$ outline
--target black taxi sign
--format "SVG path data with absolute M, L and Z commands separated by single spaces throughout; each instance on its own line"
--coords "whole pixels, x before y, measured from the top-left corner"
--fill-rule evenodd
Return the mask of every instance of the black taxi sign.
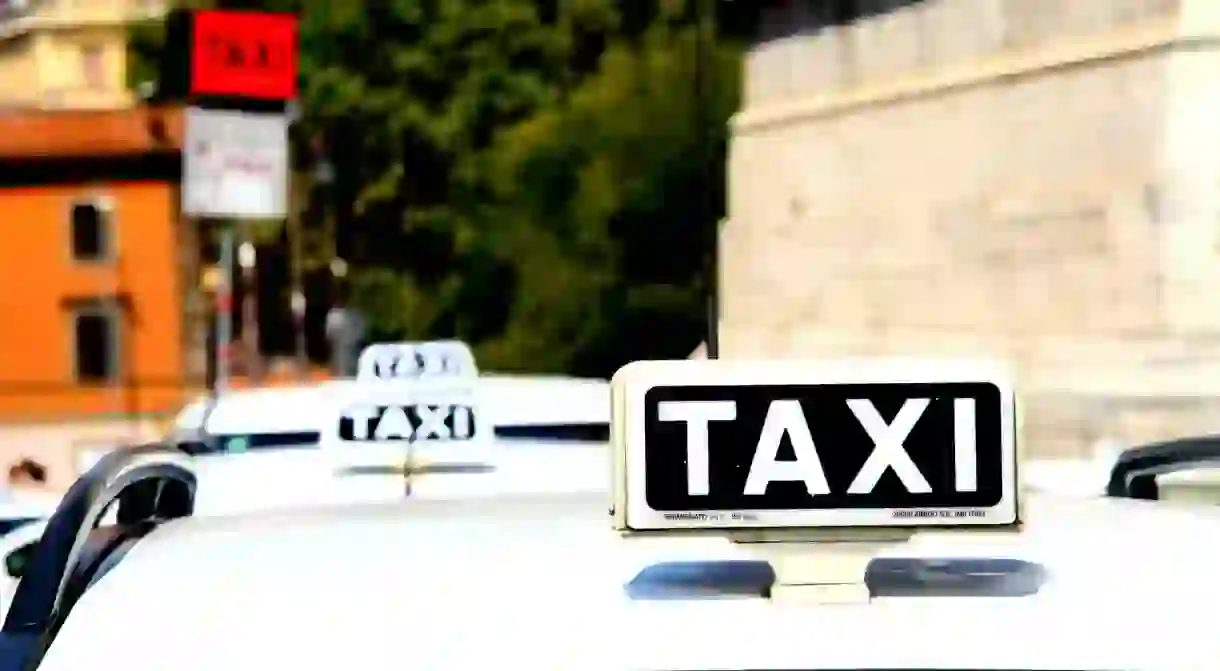
M 859 360 L 816 363 L 749 363 L 726 361 L 637 362 L 615 376 L 616 511 L 621 511 L 620 526 L 626 529 L 926 526 L 1005 526 L 1017 522 L 1015 415 L 1013 391 L 1001 368 L 983 363 L 897 360 Z
M 437 404 L 417 403 L 416 404 L 358 405 L 346 409 L 341 417 L 338 431 L 340 440 L 352 442 L 404 442 L 469 441 L 476 437 L 475 409 L 470 404 L 448 403 Z

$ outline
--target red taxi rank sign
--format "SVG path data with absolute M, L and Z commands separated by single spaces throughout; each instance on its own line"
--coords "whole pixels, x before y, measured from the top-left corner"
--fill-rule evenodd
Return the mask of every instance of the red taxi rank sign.
M 192 97 L 217 97 L 268 100 L 290 100 L 296 98 L 298 59 L 298 20 L 293 14 L 241 11 L 202 10 L 191 13 L 190 93 Z

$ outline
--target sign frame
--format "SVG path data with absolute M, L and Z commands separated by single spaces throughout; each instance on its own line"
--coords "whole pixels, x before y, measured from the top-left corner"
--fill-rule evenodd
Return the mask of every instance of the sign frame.
M 614 498 L 613 514 L 616 528 L 625 533 L 655 533 L 682 531 L 722 533 L 775 530 L 922 529 L 995 531 L 1020 527 L 1020 502 L 1018 481 L 1018 408 L 1010 374 L 1004 366 L 988 361 L 954 359 L 864 358 L 821 361 L 752 361 L 730 360 L 694 361 L 687 360 L 634 362 L 620 369 L 612 379 Z M 979 518 L 896 517 L 894 513 L 906 508 L 771 510 L 692 510 L 691 518 L 673 519 L 673 511 L 653 510 L 645 499 L 645 395 L 651 388 L 671 386 L 722 386 L 953 383 L 958 382 L 988 382 L 1000 389 L 1002 499 Z M 923 507 L 911 510 L 938 511 L 943 509 Z

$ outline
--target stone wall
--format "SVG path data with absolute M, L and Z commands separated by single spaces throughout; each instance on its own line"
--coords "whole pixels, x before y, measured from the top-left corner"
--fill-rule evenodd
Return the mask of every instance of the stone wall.
M 825 22 L 808 10 L 794 15 L 770 17 L 772 22 L 798 23 L 802 34 L 758 44 L 747 57 L 745 94 L 747 110 L 782 101 L 831 94 L 869 84 L 888 83 L 918 73 L 979 68 L 986 59 L 1009 56 L 1016 51 L 1036 49 L 1160 20 L 1177 20 L 1181 0 L 997 0 L 909 0 L 900 8 L 874 18 L 845 26 L 822 26 Z
M 722 355 L 826 356 L 871 354 L 992 355 L 1013 361 L 1023 386 L 1043 395 L 1099 393 L 1144 399 L 1133 405 L 1106 401 L 1128 418 L 1147 408 L 1149 377 L 1166 393 L 1220 394 L 1207 378 L 1220 377 L 1220 115 L 1220 3 L 1210 0 L 933 0 L 848 27 L 830 28 L 761 45 L 748 60 L 746 104 L 736 119 L 730 164 L 729 222 L 722 233 Z M 1057 414 L 1048 401 L 1026 423 L 1036 433 L 1067 436 L 1066 424 L 1103 423 L 1120 438 L 1147 439 L 1157 432 L 1123 428 L 1138 420 L 1104 420 L 1065 401 Z M 1191 427 L 1206 424 L 1216 406 L 1201 401 Z M 1076 451 L 1071 441 L 1047 440 L 1055 453 Z

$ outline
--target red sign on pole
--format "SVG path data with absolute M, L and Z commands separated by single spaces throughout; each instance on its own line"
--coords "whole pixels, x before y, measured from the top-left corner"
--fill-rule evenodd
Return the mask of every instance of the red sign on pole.
M 292 100 L 297 94 L 298 46 L 298 19 L 292 14 L 238 11 L 205 10 L 195 12 L 193 17 L 190 77 L 190 95 L 278 100 Z

